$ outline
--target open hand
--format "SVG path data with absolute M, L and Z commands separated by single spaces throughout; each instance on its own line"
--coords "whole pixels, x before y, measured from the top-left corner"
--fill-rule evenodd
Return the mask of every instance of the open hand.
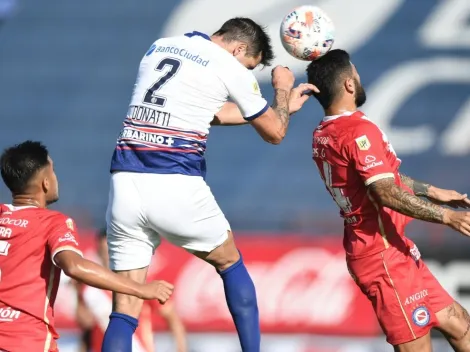
M 435 188 L 430 193 L 428 197 L 433 203 L 441 205 L 445 205 L 449 206 L 453 208 L 470 208 L 470 200 L 467 196 L 467 194 L 461 194 L 454 190 L 450 190 Z
M 165 281 L 161 280 L 157 280 L 143 285 L 142 291 L 141 298 L 145 300 L 150 300 L 157 299 L 162 305 L 169 299 L 172 294 L 174 289 L 173 285 Z
M 455 230 L 465 235 L 470 237 L 470 212 L 464 211 L 454 211 L 450 209 L 446 209 L 444 213 L 443 223 Z
M 307 83 L 300 83 L 297 87 L 292 89 L 290 93 L 289 104 L 289 114 L 293 114 L 299 110 L 308 99 L 311 96 L 312 92 L 319 93 L 319 89 L 315 85 Z

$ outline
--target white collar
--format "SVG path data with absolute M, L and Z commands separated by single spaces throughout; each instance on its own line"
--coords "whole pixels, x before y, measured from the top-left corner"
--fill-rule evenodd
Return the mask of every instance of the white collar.
M 323 122 L 328 122 L 336 119 L 343 116 L 350 116 L 358 111 L 352 111 L 354 112 L 348 111 L 346 111 L 341 114 L 337 115 L 326 116 L 323 118 Z

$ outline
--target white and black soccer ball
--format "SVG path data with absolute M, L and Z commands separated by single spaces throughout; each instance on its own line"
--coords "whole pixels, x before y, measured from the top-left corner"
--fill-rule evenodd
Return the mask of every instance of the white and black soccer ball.
M 326 15 L 324 11 L 317 7 L 308 5 L 304 5 L 296 8 L 284 17 L 280 27 L 280 33 L 281 41 L 286 51 L 294 57 L 301 60 L 310 61 L 314 60 L 326 54 L 333 46 L 335 34 L 335 28 L 331 19 Z

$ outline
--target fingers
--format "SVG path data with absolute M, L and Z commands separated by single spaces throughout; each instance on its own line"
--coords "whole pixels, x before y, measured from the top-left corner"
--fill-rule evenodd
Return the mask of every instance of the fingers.
M 463 217 L 461 221 L 457 230 L 463 234 L 467 236 L 470 236 L 470 212 L 464 212 L 462 213 L 461 213 Z
M 161 285 L 171 290 L 172 291 L 174 290 L 174 286 L 172 284 L 162 280 L 162 281 L 159 282 Z
M 316 93 L 320 93 L 320 90 L 315 85 L 308 83 L 302 83 L 298 86 L 301 87 L 303 87 L 303 91 L 306 90 L 312 91 Z
M 294 93 L 300 96 L 304 96 L 305 95 L 310 96 L 314 93 L 318 93 L 320 92 L 318 88 L 315 85 L 307 83 L 301 83 L 295 88 L 293 90 Z
M 467 195 L 468 194 L 464 194 L 463 197 L 463 202 L 469 206 L 470 206 L 470 200 Z
M 461 233 L 467 236 L 470 236 L 470 224 L 466 223 L 462 223 L 459 230 Z

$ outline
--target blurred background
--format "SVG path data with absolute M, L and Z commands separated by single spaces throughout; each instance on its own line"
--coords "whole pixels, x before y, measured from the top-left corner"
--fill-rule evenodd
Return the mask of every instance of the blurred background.
M 466 0 L 354 0 L 320 0 L 316 1 L 282 0 L 202 0 L 66 1 L 0 0 L 0 148 L 31 138 L 43 141 L 50 149 L 61 184 L 61 201 L 54 207 L 73 216 L 80 226 L 87 256 L 95 256 L 95 233 L 103 224 L 107 202 L 110 158 L 125 114 L 141 57 L 157 37 L 175 35 L 195 30 L 211 34 L 229 17 L 246 16 L 268 26 L 273 39 L 278 62 L 294 70 L 299 82 L 305 80 L 306 63 L 289 57 L 282 48 L 278 33 L 280 21 L 293 7 L 309 3 L 323 8 L 333 20 L 337 28 L 335 47 L 349 50 L 369 96 L 364 111 L 387 133 L 403 163 L 402 172 L 439 186 L 469 192 L 470 114 L 470 2 Z M 212 129 L 208 149 L 208 182 L 238 237 L 240 247 L 257 284 L 264 335 L 263 352 L 363 352 L 392 350 L 384 342 L 372 311 L 348 275 L 341 246 L 342 224 L 311 159 L 311 133 L 323 114 L 313 99 L 292 120 L 288 136 L 279 147 L 265 144 L 249 126 Z M 153 270 L 160 277 L 176 284 L 174 304 L 188 331 L 190 352 L 239 352 L 237 339 L 224 301 L 221 282 L 214 270 L 180 250 L 165 244 L 157 252 Z M 432 270 L 453 296 L 470 309 L 470 241 L 440 226 L 415 222 L 407 233 L 418 245 Z M 76 297 L 73 286 L 64 278 L 57 305 L 57 323 L 62 334 L 60 342 L 61 351 L 78 351 L 80 332 L 75 321 Z M 176 351 L 165 322 L 155 316 L 156 351 Z M 266 99 L 271 100 L 270 68 L 256 72 Z M 435 351 L 450 351 L 436 335 Z M 10 194 L 1 185 L 0 201 L 7 202 Z

